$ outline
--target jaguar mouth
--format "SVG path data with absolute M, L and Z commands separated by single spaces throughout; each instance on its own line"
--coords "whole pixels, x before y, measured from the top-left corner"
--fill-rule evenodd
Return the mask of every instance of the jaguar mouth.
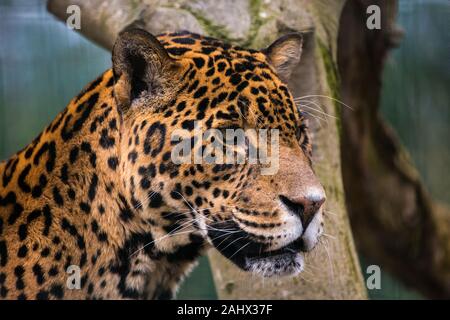
M 264 277 L 281 276 L 295 275 L 301 272 L 304 267 L 304 260 L 303 255 L 300 251 L 302 247 L 301 244 L 301 239 L 297 239 L 297 240 L 286 246 L 280 249 L 266 252 L 256 256 L 249 255 L 245 257 L 246 265 L 244 269 L 260 275 Z
M 303 246 L 303 241 L 301 237 L 281 248 L 269 251 L 267 250 L 268 244 L 266 244 L 251 240 L 251 235 L 242 230 L 233 233 L 229 233 L 219 230 L 221 229 L 216 227 L 208 232 L 209 237 L 214 247 L 223 255 L 243 270 L 257 274 L 264 277 L 281 276 L 294 275 L 299 273 L 304 269 Z M 226 228 L 221 228 L 224 230 L 231 230 L 229 224 Z

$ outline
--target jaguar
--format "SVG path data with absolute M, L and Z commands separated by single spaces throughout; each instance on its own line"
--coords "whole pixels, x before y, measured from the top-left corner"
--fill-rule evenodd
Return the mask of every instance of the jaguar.
M 302 36 L 298 33 L 289 33 L 262 50 L 245 49 L 213 38 L 188 32 L 165 33 L 156 37 L 139 28 L 127 28 L 118 35 L 112 51 L 112 67 L 84 88 L 29 145 L 0 164 L 0 298 L 5 299 L 172 299 L 182 281 L 208 249 L 213 248 L 241 269 L 266 277 L 298 274 L 304 267 L 304 254 L 315 247 L 323 231 L 324 190 L 312 168 L 311 143 L 305 118 L 296 105 L 286 82 L 301 58 Z M 203 129 L 274 129 L 279 133 L 279 169 L 272 175 L 261 174 L 264 163 L 174 163 L 171 151 L 178 145 L 171 137 L 178 128 L 193 133 L 195 123 L 201 123 Z M 192 134 L 190 142 L 192 154 L 202 149 L 208 141 L 199 143 Z

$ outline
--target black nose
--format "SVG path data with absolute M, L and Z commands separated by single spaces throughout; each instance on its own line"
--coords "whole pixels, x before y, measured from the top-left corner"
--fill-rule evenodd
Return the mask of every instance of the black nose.
M 312 220 L 314 216 L 320 208 L 325 201 L 325 196 L 319 196 L 315 195 L 310 197 L 305 197 L 303 196 L 295 198 L 289 198 L 285 196 L 281 195 L 279 197 L 281 201 L 290 211 L 299 216 L 302 222 L 304 230 L 306 229 Z

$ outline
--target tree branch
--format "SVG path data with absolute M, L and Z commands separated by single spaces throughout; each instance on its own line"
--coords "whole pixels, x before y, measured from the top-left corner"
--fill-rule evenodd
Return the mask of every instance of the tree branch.
M 397 8 L 397 1 L 387 1 L 360 0 L 347 2 L 341 21 L 338 54 L 339 71 L 342 82 L 341 91 L 343 101 L 355 110 L 342 109 L 342 152 L 343 174 L 346 192 L 347 205 L 358 248 L 373 261 L 378 262 L 407 284 L 416 288 L 426 295 L 433 298 L 450 298 L 450 209 L 434 204 L 422 184 L 419 177 L 406 152 L 391 129 L 384 121 L 379 113 L 382 72 L 385 59 L 390 49 L 397 44 L 401 33 L 395 23 Z M 382 30 L 368 30 L 365 25 L 366 17 L 366 7 L 372 4 L 380 5 L 382 14 Z M 348 37 L 348 30 L 352 30 L 352 36 Z

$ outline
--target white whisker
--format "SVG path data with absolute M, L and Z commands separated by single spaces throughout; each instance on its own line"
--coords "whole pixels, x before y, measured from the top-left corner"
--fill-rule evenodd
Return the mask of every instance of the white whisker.
M 251 243 L 249 241 L 248 243 L 240 248 L 228 258 L 230 259 L 240 251 L 246 247 Z
M 334 240 L 338 239 L 337 238 L 331 235 L 324 233 L 322 233 L 322 236 L 324 236 Z
M 240 237 L 236 239 L 229 243 L 228 244 L 225 248 L 221 249 L 224 250 L 234 243 L 241 239 L 243 239 L 247 237 L 248 236 L 244 236 Z
M 326 116 L 334 119 L 338 119 L 337 117 L 329 114 L 323 111 L 316 109 L 304 104 L 299 105 L 300 108 L 306 108 L 311 110 L 315 110 L 314 111 Z M 315 103 L 311 101 L 311 102 L 308 103 L 316 104 Z
M 300 100 L 304 98 L 313 97 L 318 97 L 327 98 L 335 101 L 343 105 L 351 110 L 355 110 L 352 107 L 346 104 L 342 101 L 333 97 L 328 96 L 324 95 L 305 95 L 307 96 L 297 97 L 293 99 L 296 100 Z

